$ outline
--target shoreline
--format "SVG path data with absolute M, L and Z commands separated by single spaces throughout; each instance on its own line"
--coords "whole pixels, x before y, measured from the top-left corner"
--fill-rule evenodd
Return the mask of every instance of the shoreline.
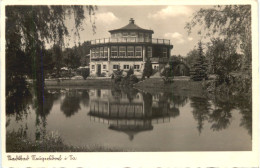
M 154 93 L 161 92 L 166 92 L 188 96 L 208 97 L 207 96 L 207 91 L 203 88 L 202 81 L 197 82 L 189 80 L 184 79 L 186 80 L 175 79 L 172 83 L 164 84 L 164 82 L 162 78 L 149 78 L 144 80 L 137 83 L 132 86 L 123 86 L 115 85 L 113 81 L 109 78 L 104 78 L 100 79 L 96 79 L 76 80 L 62 80 L 58 83 L 57 80 L 46 80 L 45 83 L 46 88 L 50 89 L 67 88 L 79 89 L 94 88 L 109 89 L 113 87 L 130 87 L 144 92 L 148 92 L 152 94 Z

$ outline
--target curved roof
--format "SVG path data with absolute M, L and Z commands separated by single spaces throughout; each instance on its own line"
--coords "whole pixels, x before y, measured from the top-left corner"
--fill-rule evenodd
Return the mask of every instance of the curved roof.
M 132 18 L 130 18 L 129 23 L 129 24 L 121 28 L 108 31 L 111 33 L 119 31 L 126 31 L 133 30 L 145 32 L 151 33 L 155 33 L 152 31 L 154 30 L 144 29 L 140 27 L 134 23 L 134 19 Z

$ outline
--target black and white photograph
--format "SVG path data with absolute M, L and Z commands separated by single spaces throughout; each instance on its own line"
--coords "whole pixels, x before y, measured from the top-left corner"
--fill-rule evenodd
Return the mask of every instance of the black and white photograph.
M 253 152 L 256 134 L 254 130 L 254 113 L 259 113 L 253 110 L 254 95 L 259 95 L 258 90 L 253 91 L 255 86 L 259 87 L 259 83 L 253 85 L 253 79 L 260 76 L 253 76 L 254 68 L 258 69 L 258 53 L 253 51 L 254 45 L 253 40 L 252 4 L 197 4 L 177 5 L 171 4 L 147 5 L 111 5 L 110 4 L 49 4 L 43 5 L 17 4 L 8 4 L 4 6 L 4 43 L 0 51 L 5 53 L 3 60 L 5 81 L 0 81 L 4 86 L 4 99 L 1 100 L 4 110 L 1 118 L 4 142 L 2 149 L 7 156 L 6 161 L 27 159 L 25 153 L 82 153 L 131 154 L 142 152 L 158 153 L 201 152 Z M 37 156 L 29 157 L 33 160 L 37 160 Z

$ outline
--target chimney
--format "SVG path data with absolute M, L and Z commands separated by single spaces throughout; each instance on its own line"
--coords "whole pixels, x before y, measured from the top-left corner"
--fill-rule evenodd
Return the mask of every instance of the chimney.
M 134 25 L 134 19 L 132 18 L 130 18 L 129 23 L 133 23 Z

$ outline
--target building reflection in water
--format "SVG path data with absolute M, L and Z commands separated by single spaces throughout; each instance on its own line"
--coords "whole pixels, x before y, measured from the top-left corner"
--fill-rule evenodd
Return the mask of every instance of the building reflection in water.
M 91 121 L 103 123 L 109 125 L 109 129 L 120 132 L 126 133 L 131 141 L 133 140 L 135 135 L 140 132 L 149 131 L 153 130 L 153 125 L 157 124 L 170 122 L 170 117 L 175 117 L 179 115 L 179 109 L 176 107 L 172 107 L 172 103 L 168 103 L 167 98 L 162 94 L 151 95 L 150 93 L 136 92 L 130 91 L 136 94 L 129 96 L 129 93 L 127 91 L 117 90 L 103 90 L 98 89 L 96 90 L 92 90 L 89 92 L 90 96 L 90 112 L 88 113 Z

